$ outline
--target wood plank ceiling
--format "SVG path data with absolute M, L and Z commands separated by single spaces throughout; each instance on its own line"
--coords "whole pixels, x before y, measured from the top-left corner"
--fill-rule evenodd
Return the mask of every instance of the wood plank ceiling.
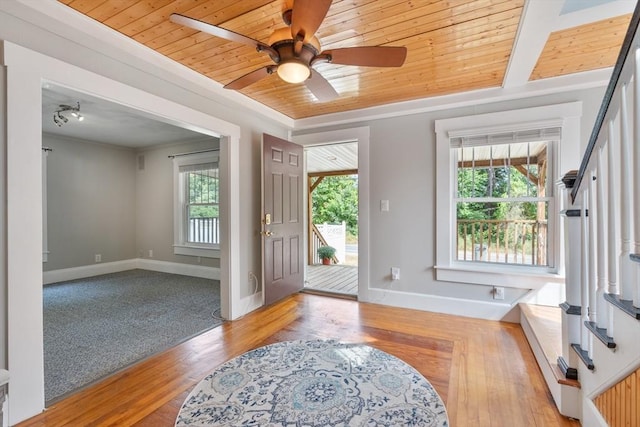
M 323 50 L 355 46 L 407 46 L 407 61 L 402 68 L 375 68 L 319 64 L 314 67 L 334 86 L 340 95 L 338 99 L 324 103 L 317 101 L 303 84 L 287 84 L 273 74 L 241 90 L 243 94 L 294 119 L 352 110 L 398 102 L 502 86 L 523 10 L 524 0 L 334 0 L 328 14 L 316 34 L 322 44 Z M 169 22 L 169 15 L 175 12 L 226 28 L 266 43 L 274 30 L 285 26 L 280 15 L 290 6 L 283 0 L 61 0 L 64 4 L 188 67 L 224 85 L 256 69 L 272 63 L 268 56 L 242 44 L 227 41 Z M 539 79 L 613 66 L 631 15 L 620 17 L 552 33 L 529 80 Z

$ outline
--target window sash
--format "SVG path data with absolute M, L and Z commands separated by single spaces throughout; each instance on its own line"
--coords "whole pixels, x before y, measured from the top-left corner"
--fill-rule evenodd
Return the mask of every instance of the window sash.
M 180 172 L 183 177 L 184 185 L 183 189 L 184 193 L 184 208 L 183 229 L 184 243 L 188 244 L 207 245 L 219 245 L 219 190 L 215 195 L 211 196 L 210 191 L 206 190 L 207 195 L 206 199 L 212 199 L 203 203 L 203 195 L 196 196 L 191 190 L 192 180 L 194 174 L 201 174 L 215 181 L 215 190 L 218 190 L 219 177 L 218 176 L 217 163 L 210 162 L 190 165 L 184 165 L 180 167 Z M 208 207 L 217 208 L 218 215 L 207 217 L 196 217 L 192 216 L 192 207 Z M 211 176 L 212 172 L 215 176 Z
M 174 253 L 182 255 L 210 257 L 217 257 L 220 242 L 219 209 L 220 186 L 218 155 L 210 152 L 182 156 L 173 158 L 174 168 Z M 193 216 L 193 209 L 199 207 L 210 207 L 214 209 L 214 215 L 203 217 Z M 198 190 L 195 195 L 191 190 L 190 182 L 198 178 L 193 175 L 201 174 L 206 182 L 201 183 L 205 187 Z

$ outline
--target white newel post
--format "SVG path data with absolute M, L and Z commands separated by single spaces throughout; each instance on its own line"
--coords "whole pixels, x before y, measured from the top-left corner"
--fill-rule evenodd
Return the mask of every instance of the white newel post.
M 564 188 L 563 196 L 564 238 L 565 287 L 566 302 L 560 304 L 562 319 L 562 353 L 558 359 L 558 364 L 567 378 L 577 378 L 577 369 L 570 366 L 576 366 L 576 354 L 571 347 L 572 344 L 577 344 L 581 342 L 581 296 L 582 252 L 578 244 L 581 239 L 581 209 L 577 206 L 571 208 L 571 192 L 575 183 L 575 175 L 577 171 L 569 171 L 562 179 L 563 185 L 560 189 Z
M 581 272 L 582 266 L 581 251 L 576 243 L 580 242 L 581 236 L 581 210 L 575 207 L 571 210 L 570 196 L 573 186 L 574 176 L 569 172 L 563 180 L 566 186 L 564 190 L 564 204 L 565 208 L 563 212 L 564 222 L 564 237 L 565 279 L 565 288 L 566 302 L 561 304 L 562 312 L 562 358 L 568 366 L 570 356 L 573 352 L 570 344 L 581 343 Z
M 587 216 L 589 241 L 588 250 L 588 279 L 589 299 L 588 316 L 590 321 L 597 323 L 600 318 L 598 311 L 603 304 L 598 298 L 599 296 L 597 287 L 596 268 L 596 221 L 595 217 L 596 209 L 596 192 L 595 173 L 591 171 L 587 188 L 588 194 L 588 203 Z
M 635 270 L 632 262 L 630 258 L 631 250 L 631 207 L 633 194 L 632 193 L 632 175 L 630 163 L 631 159 L 628 111 L 627 90 L 627 86 L 623 85 L 621 89 L 620 110 L 620 184 L 620 204 L 621 226 L 621 244 L 619 258 L 619 268 L 620 272 L 619 277 L 621 297 L 637 301 L 637 288 L 635 285 Z

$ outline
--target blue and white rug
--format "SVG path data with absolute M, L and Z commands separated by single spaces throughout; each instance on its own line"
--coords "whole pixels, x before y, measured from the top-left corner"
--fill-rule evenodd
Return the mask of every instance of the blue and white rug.
M 277 343 L 250 351 L 225 363 L 199 383 L 186 399 L 177 417 L 176 426 L 383 426 L 448 426 L 448 418 L 443 402 L 429 382 L 416 370 L 398 358 L 366 345 L 316 340 Z

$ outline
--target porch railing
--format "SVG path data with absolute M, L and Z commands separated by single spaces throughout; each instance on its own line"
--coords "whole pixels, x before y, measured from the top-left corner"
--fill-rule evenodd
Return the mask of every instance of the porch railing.
M 188 226 L 188 241 L 194 243 L 201 243 L 218 244 L 220 243 L 219 230 L 219 218 L 213 217 L 205 217 L 201 218 L 190 218 Z
M 458 237 L 457 242 L 457 259 L 464 261 L 477 261 L 532 265 L 547 265 L 547 220 L 457 220 Z
M 323 262 L 318 255 L 317 251 L 319 247 L 324 246 L 328 246 L 326 239 L 322 235 L 315 224 L 312 224 L 311 246 L 311 250 L 309 255 L 312 259 L 311 260 L 311 264 L 319 264 Z M 339 262 L 335 254 L 332 260 L 334 264 Z

